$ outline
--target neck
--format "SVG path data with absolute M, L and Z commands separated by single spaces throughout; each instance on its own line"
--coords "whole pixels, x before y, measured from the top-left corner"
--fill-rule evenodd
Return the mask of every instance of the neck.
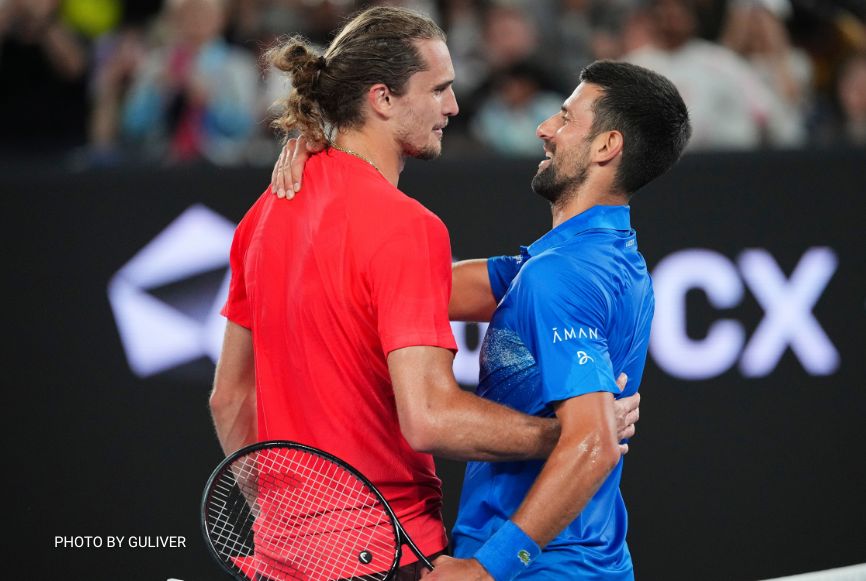
M 613 192 L 611 180 L 596 180 L 588 179 L 571 192 L 567 192 L 561 197 L 559 202 L 551 204 L 552 222 L 552 228 L 555 228 L 573 217 L 593 207 L 603 205 L 607 206 L 628 205 L 628 196 Z
M 397 187 L 400 174 L 404 165 L 404 160 L 401 152 L 396 143 L 383 132 L 377 132 L 363 128 L 356 130 L 350 130 L 338 133 L 333 143 L 338 147 L 351 152 L 372 164 L 391 184 Z

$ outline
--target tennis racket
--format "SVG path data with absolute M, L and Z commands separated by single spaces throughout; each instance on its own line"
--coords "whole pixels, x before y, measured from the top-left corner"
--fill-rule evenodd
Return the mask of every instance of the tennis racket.
M 321 450 L 289 441 L 266 441 L 243 448 L 226 457 L 210 476 L 203 494 L 201 509 L 202 530 L 210 553 L 223 568 L 240 581 L 385 581 L 392 578 L 399 566 L 403 544 L 407 545 L 428 569 L 434 568 L 405 532 L 384 497 L 366 477 L 342 460 Z

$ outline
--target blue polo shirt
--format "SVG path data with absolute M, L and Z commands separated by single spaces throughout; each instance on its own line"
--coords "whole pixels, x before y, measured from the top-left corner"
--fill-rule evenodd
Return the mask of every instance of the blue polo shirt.
M 498 304 L 481 347 L 480 396 L 532 415 L 552 417 L 555 403 L 591 392 L 609 392 L 620 395 L 614 379 L 623 371 L 630 377 L 623 396 L 637 392 L 644 368 L 654 307 L 652 288 L 644 259 L 638 252 L 635 231 L 630 228 L 629 206 L 596 206 L 561 224 L 515 256 L 490 258 L 487 264 L 491 285 Z M 633 580 L 631 558 L 626 542 L 627 515 L 619 489 L 622 459 L 578 517 L 553 540 L 518 579 L 547 580 L 580 579 Z M 543 461 L 516 462 L 470 462 L 467 467 L 457 522 L 453 531 L 454 555 L 467 559 L 515 513 L 543 467 Z

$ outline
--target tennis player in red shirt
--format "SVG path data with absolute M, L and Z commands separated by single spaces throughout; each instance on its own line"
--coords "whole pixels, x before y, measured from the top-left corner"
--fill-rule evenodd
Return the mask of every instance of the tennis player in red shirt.
M 324 449 L 358 468 L 381 490 L 407 532 L 425 554 L 434 556 L 445 549 L 447 540 L 441 518 L 441 489 L 430 453 L 467 461 L 545 458 L 558 440 L 559 426 L 552 420 L 525 415 L 462 391 L 453 377 L 452 364 L 456 346 L 447 316 L 451 284 L 451 251 L 447 229 L 435 215 L 396 188 L 405 157 L 432 159 L 440 154 L 443 129 L 459 109 L 452 88 L 454 73 L 443 32 L 431 20 L 405 9 L 378 7 L 363 12 L 347 24 L 321 56 L 302 39 L 292 38 L 269 53 L 274 65 L 292 75 L 293 87 L 278 125 L 287 132 L 296 130 L 326 147 L 307 162 L 304 177 L 305 194 L 291 204 L 282 203 L 268 188 L 238 226 L 231 251 L 232 280 L 223 314 L 229 318 L 210 403 L 219 440 L 226 454 L 258 440 L 287 439 Z M 405 552 L 398 580 L 420 577 L 414 554 Z

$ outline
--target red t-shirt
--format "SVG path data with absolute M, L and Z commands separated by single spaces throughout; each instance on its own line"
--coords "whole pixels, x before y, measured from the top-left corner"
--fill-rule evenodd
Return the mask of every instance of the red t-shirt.
M 451 255 L 448 231 L 438 217 L 389 183 L 377 170 L 363 160 L 334 149 L 312 156 L 305 168 L 302 191 L 292 201 L 280 200 L 267 189 L 238 226 L 231 251 L 232 281 L 223 314 L 232 321 L 251 330 L 255 357 L 259 440 L 286 439 L 317 447 L 349 462 L 373 482 L 389 502 L 403 526 L 422 551 L 430 555 L 448 544 L 441 518 L 441 487 L 431 455 L 414 452 L 401 434 L 386 357 L 390 351 L 409 346 L 435 346 L 457 351 L 446 312 L 451 289 Z M 414 553 L 406 550 L 401 564 L 415 562 Z

